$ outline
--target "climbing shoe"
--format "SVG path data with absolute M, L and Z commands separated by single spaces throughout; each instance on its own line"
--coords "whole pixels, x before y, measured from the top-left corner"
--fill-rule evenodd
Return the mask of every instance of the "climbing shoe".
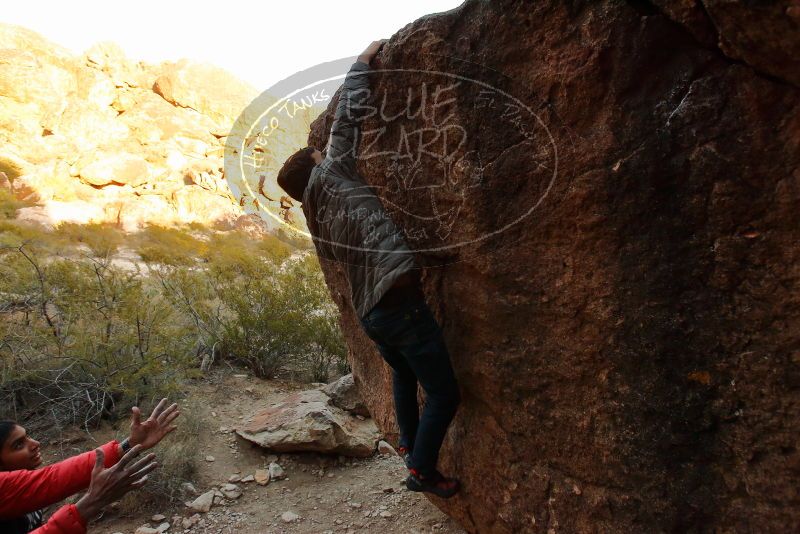
M 409 469 L 410 474 L 406 480 L 406 487 L 411 491 L 432 493 L 442 498 L 449 498 L 455 495 L 460 489 L 460 484 L 457 479 L 445 477 L 436 470 L 432 476 L 423 477 L 419 472 L 414 469 Z

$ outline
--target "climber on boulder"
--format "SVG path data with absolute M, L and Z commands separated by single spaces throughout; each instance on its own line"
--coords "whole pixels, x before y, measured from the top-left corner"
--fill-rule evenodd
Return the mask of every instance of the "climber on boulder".
M 418 265 L 400 230 L 386 212 L 377 196 L 356 169 L 356 159 L 361 135 L 359 123 L 365 119 L 366 102 L 370 95 L 369 80 L 370 63 L 387 40 L 378 40 L 369 45 L 350 68 L 341 90 L 325 155 L 313 147 L 303 148 L 288 158 L 279 172 L 277 181 L 290 197 L 300 202 L 319 258 L 338 262 L 344 270 L 351 288 L 351 299 L 362 326 L 392 370 L 395 411 L 400 432 L 399 451 L 410 471 L 406 484 L 409 490 L 427 492 L 447 498 L 456 494 L 460 487 L 458 480 L 443 476 L 437 469 L 439 451 L 460 401 L 459 391 L 441 329 L 425 300 L 420 281 Z M 417 383 L 425 391 L 425 403 L 421 416 L 417 402 Z

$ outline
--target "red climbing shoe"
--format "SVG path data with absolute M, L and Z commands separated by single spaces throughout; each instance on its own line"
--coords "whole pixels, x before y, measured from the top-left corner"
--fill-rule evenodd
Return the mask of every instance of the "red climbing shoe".
M 410 469 L 410 474 L 406 480 L 406 486 L 410 491 L 423 492 L 428 492 L 443 498 L 449 498 L 455 495 L 460 489 L 460 483 L 457 479 L 445 477 L 436 470 L 432 476 L 424 477 L 418 473 L 415 469 Z

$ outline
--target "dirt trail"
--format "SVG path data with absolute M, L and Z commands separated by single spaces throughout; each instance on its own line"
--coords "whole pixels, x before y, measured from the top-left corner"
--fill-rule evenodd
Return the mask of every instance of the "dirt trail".
M 402 483 L 407 472 L 397 456 L 376 456 L 365 459 L 354 459 L 309 453 L 274 455 L 236 436 L 232 429 L 256 409 L 278 401 L 289 392 L 309 388 L 304 384 L 296 384 L 286 381 L 262 381 L 226 372 L 217 372 L 187 389 L 185 399 L 181 401 L 184 413 L 190 411 L 208 423 L 199 435 L 198 472 L 192 482 L 200 493 L 225 484 L 233 473 L 244 477 L 266 467 L 270 461 L 276 461 L 284 468 L 287 478 L 261 486 L 253 482 L 236 484 L 244 491 L 240 498 L 215 505 L 208 514 L 201 514 L 202 520 L 186 533 L 343 533 L 352 532 L 411 533 L 463 533 L 462 529 L 420 494 L 407 491 Z M 159 523 L 149 520 L 153 514 L 162 514 L 172 523 L 167 533 L 184 532 L 180 519 L 190 517 L 194 512 L 182 505 L 142 511 L 134 517 L 115 517 L 113 513 L 93 524 L 89 531 L 106 534 L 129 533 L 146 524 L 156 528 Z M 300 517 L 287 524 L 281 517 L 287 511 Z M 100 441 L 107 436 L 95 435 Z M 215 461 L 206 461 L 207 456 L 213 457 Z

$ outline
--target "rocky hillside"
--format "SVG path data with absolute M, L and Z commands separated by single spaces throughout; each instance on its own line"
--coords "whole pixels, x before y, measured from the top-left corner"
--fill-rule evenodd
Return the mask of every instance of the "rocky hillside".
M 377 59 L 377 68 L 410 69 L 371 75 L 376 105 L 385 99 L 387 111 L 366 120 L 359 169 L 380 194 L 425 266 L 424 287 L 429 303 L 442 324 L 463 393 L 463 403 L 443 449 L 443 471 L 461 477 L 465 490 L 459 498 L 435 503 L 472 532 L 787 532 L 800 526 L 800 432 L 798 380 L 800 336 L 800 62 L 800 7 L 788 0 L 756 3 L 737 0 L 590 1 L 467 0 L 459 9 L 419 19 L 394 35 Z M 394 432 L 389 372 L 352 311 L 347 282 L 337 265 L 324 263 L 327 281 L 340 308 L 356 380 L 381 431 Z M 314 125 L 309 141 L 321 147 L 330 126 L 336 98 Z
M 46 222 L 116 222 L 131 230 L 144 224 L 234 222 L 249 206 L 240 206 L 223 177 L 224 142 L 234 120 L 259 92 L 219 68 L 186 60 L 151 65 L 126 58 L 121 48 L 111 43 L 97 44 L 78 57 L 33 32 L 22 27 L 0 24 L 0 173 L 0 181 L 12 183 L 17 194 L 36 196 L 42 205 L 23 210 L 20 216 Z M 277 188 L 260 190 L 262 204 L 279 210 L 281 192 Z M 307 131 L 283 131 L 288 148 L 297 148 L 304 142 Z M 282 160 L 264 166 L 267 173 Z

